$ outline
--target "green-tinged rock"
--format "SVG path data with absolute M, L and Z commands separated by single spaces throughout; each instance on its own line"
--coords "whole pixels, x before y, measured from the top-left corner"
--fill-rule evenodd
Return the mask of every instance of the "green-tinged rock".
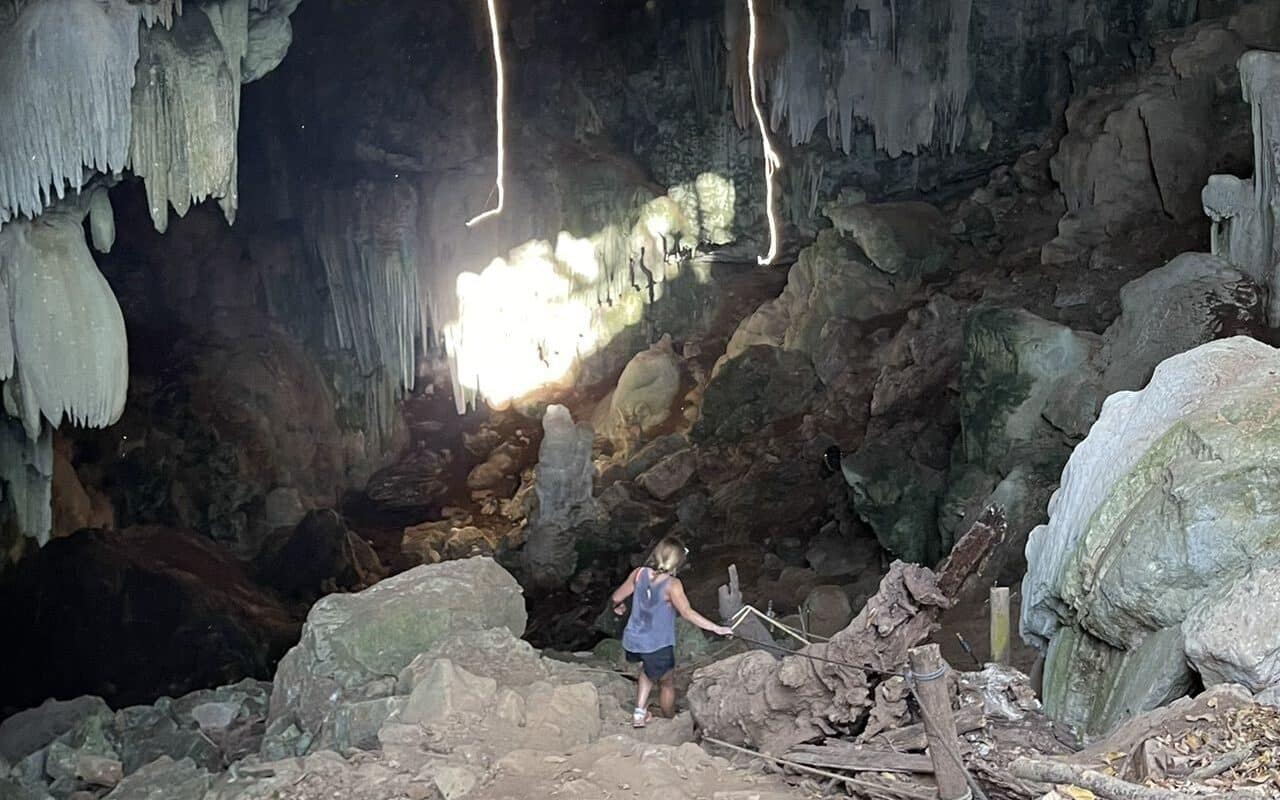
M 676 632 L 675 655 L 677 664 L 689 664 L 701 660 L 709 653 L 713 644 L 702 630 L 682 618 L 676 618 Z
M 957 247 L 949 232 L 950 225 L 937 208 L 922 202 L 864 203 L 847 204 L 837 201 L 826 206 L 823 210 L 838 231 L 846 235 L 860 247 L 876 268 L 901 280 L 919 279 L 945 270 L 953 265 Z
M 1023 584 L 1022 628 L 1024 639 L 1050 647 L 1045 673 L 1047 712 L 1090 733 L 1104 733 L 1122 719 L 1184 691 L 1190 680 L 1181 627 L 1189 612 L 1252 569 L 1280 563 L 1280 351 L 1242 336 L 1207 344 L 1162 362 L 1145 390 L 1112 395 L 1087 438 L 1074 450 L 1049 509 L 1049 522 L 1032 532 L 1027 548 L 1028 571 Z
M 733 441 L 745 435 L 757 433 L 770 424 L 797 416 L 809 408 L 821 385 L 808 356 L 796 351 L 761 345 L 747 348 L 740 354 L 719 363 L 706 389 L 700 416 L 690 435 L 696 441 L 720 440 Z
M 12 764 L 16 764 L 31 754 L 48 746 L 51 742 L 69 732 L 91 717 L 109 717 L 112 712 L 100 697 L 84 696 L 66 701 L 48 700 L 40 706 L 14 714 L 0 723 L 0 758 Z
M 612 664 L 620 666 L 625 664 L 625 651 L 620 640 L 611 638 L 602 640 L 592 649 L 592 653 L 595 657 Z
M 841 468 L 845 479 L 852 491 L 852 505 L 859 517 L 871 527 L 883 548 L 903 560 L 920 563 L 930 563 L 944 554 L 937 524 L 939 504 L 945 487 L 943 474 L 904 456 L 903 449 L 887 445 L 865 447 L 842 461 Z
M 106 795 L 107 800 L 202 800 L 212 783 L 210 774 L 187 759 L 177 761 L 165 756 L 143 767 L 123 780 L 110 794 Z
M 1059 472 L 1071 448 L 1065 437 L 1044 418 L 1045 409 L 1056 396 L 1094 373 L 1089 363 L 1100 344 L 1098 336 L 1079 332 L 1018 309 L 991 308 L 973 312 L 966 321 L 960 404 L 963 450 L 966 462 L 978 464 L 1000 475 L 1006 474 L 1016 465 L 1032 465 L 1053 473 Z
M 752 345 L 766 344 L 804 352 L 812 357 L 819 351 L 824 329 L 833 320 L 865 321 L 900 310 L 907 302 L 908 293 L 896 286 L 891 278 L 868 263 L 865 255 L 850 238 L 829 229 L 820 232 L 813 244 L 803 250 L 788 274 L 788 282 L 779 297 L 764 304 L 740 325 L 727 346 L 726 357 L 736 356 Z
M 455 631 L 505 627 L 513 635 L 522 636 L 527 618 L 521 589 L 512 576 L 489 557 L 477 557 L 414 568 L 357 594 L 331 595 L 321 599 L 310 611 L 299 644 L 287 653 L 278 667 L 271 697 L 269 724 L 271 731 L 285 731 L 291 722 L 304 734 L 315 736 L 326 727 L 337 705 L 385 697 L 395 692 L 396 676 L 418 656 Z

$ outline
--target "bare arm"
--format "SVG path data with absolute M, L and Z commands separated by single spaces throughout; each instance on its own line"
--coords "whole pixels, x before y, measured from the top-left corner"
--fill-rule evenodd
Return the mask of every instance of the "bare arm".
M 709 632 L 724 636 L 732 634 L 732 629 L 712 622 L 700 614 L 691 607 L 683 588 L 682 582 L 674 578 L 670 578 L 672 584 L 668 593 L 668 597 L 674 607 L 681 617 L 698 627 Z
M 611 598 L 615 613 L 621 616 L 625 611 L 624 601 L 634 593 L 635 584 L 640 568 L 636 568 L 629 575 L 621 585 L 612 593 Z

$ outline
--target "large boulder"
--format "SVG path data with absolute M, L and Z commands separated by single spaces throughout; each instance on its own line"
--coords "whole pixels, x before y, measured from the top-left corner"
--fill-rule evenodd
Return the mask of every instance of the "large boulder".
M 393 694 L 397 675 L 419 655 L 454 631 L 504 627 L 517 637 L 523 633 L 527 618 L 521 589 L 512 576 L 490 558 L 480 557 L 418 567 L 383 581 L 359 594 L 326 596 L 314 605 L 304 626 L 301 641 L 282 658 L 276 673 L 269 714 L 269 746 L 276 746 L 283 739 L 294 739 L 295 749 L 303 753 L 331 722 L 335 707 L 340 703 L 373 700 Z
M 1019 309 L 990 308 L 973 312 L 966 322 L 960 404 L 963 452 L 967 463 L 979 464 L 1001 477 L 1020 464 L 1035 465 L 1056 473 L 1069 453 L 1069 442 L 1045 417 L 1046 409 L 1064 392 L 1084 381 L 1091 372 L 1090 362 L 1101 342 L 1097 336 L 1076 331 Z
M 607 405 L 608 414 L 600 426 L 616 441 L 629 443 L 638 440 L 636 434 L 647 435 L 661 426 L 670 418 L 681 383 L 679 360 L 673 349 L 670 336 L 665 334 L 657 343 L 633 357 L 624 368 Z
M 866 320 L 897 310 L 903 302 L 888 276 L 871 266 L 852 240 L 833 230 L 824 230 L 819 233 L 814 243 L 803 250 L 788 274 L 787 284 L 777 298 L 764 304 L 740 325 L 727 345 L 726 356 L 733 357 L 751 345 L 762 344 L 782 346 L 812 354 L 816 351 L 825 325 L 831 319 Z
M 258 576 L 263 582 L 289 596 L 312 600 L 323 594 L 328 583 L 346 589 L 356 589 L 373 583 L 384 573 L 379 559 L 368 543 L 349 530 L 339 514 L 331 509 L 321 509 L 307 513 L 293 530 L 278 541 L 268 540 L 258 558 Z
M 1242 685 L 1257 693 L 1280 684 L 1280 626 L 1275 625 L 1280 609 L 1280 567 L 1260 567 L 1210 595 L 1188 614 L 1182 625 L 1187 657 L 1206 683 L 1232 683 Z
M 843 198 L 824 207 L 824 212 L 831 220 L 836 230 L 850 238 L 866 255 L 877 269 L 900 282 L 921 279 L 952 267 L 958 245 L 949 233 L 950 224 L 936 207 L 923 202 L 849 203 Z
M 799 416 L 808 408 L 821 386 L 809 357 L 798 351 L 763 345 L 747 347 L 738 355 L 719 363 L 704 395 L 701 415 L 690 434 L 695 441 L 718 440 L 733 441 L 750 434 L 755 434 L 773 423 Z
M 1028 573 L 1023 583 L 1022 632 L 1026 640 L 1048 648 L 1044 684 L 1045 708 L 1051 716 L 1096 733 L 1185 691 L 1193 679 L 1184 654 L 1182 624 L 1195 606 L 1251 569 L 1280 563 L 1280 428 L 1280 351 L 1242 336 L 1206 344 L 1161 363 L 1145 390 L 1112 395 L 1087 438 L 1073 452 L 1049 506 L 1049 522 L 1033 531 L 1027 546 Z
M 300 620 L 279 598 L 254 580 L 243 562 L 203 535 L 157 526 L 116 532 L 84 531 L 49 543 L 10 571 L 0 583 L 0 611 L 10 652 L 40 653 L 40 658 L 10 658 L 4 666 L 8 679 L 0 683 L 0 707 L 29 708 L 51 696 L 70 697 L 88 691 L 116 706 L 152 701 L 158 693 L 178 696 L 202 686 L 217 685 L 246 675 L 269 676 L 272 665 L 297 638 Z
M 1103 396 L 1124 389 L 1135 389 L 1145 384 L 1157 364 L 1165 359 L 1209 341 L 1239 334 L 1250 335 L 1261 334 L 1266 328 L 1265 289 L 1220 257 L 1200 253 L 1187 253 L 1125 285 L 1120 293 L 1121 315 L 1105 332 L 1101 360 L 1106 365 L 1102 375 Z

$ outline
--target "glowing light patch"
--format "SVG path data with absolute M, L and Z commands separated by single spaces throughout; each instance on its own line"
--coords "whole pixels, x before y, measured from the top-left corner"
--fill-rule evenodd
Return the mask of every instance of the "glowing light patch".
M 776 260 L 778 252 L 778 232 L 779 228 L 776 210 L 776 196 L 775 171 L 782 166 L 781 158 L 771 143 L 762 107 L 759 100 L 757 52 L 758 46 L 758 23 L 756 7 L 756 0 L 747 0 L 749 21 L 748 67 L 752 104 L 763 145 L 767 194 L 766 203 L 766 211 L 769 225 L 770 245 L 768 253 L 758 259 L 760 264 L 767 265 L 771 264 Z
M 505 201 L 505 125 L 506 103 L 506 84 L 505 67 L 502 52 L 500 28 L 496 6 L 496 0 L 487 0 L 488 13 L 490 22 L 496 77 L 497 170 L 496 181 L 497 203 L 496 207 L 478 215 L 467 222 L 466 226 L 471 227 L 487 219 L 502 213 Z
M 708 282 L 710 265 L 664 260 L 663 245 L 679 243 L 683 247 L 727 233 L 733 222 L 734 185 L 727 179 L 707 172 L 692 183 L 672 188 L 673 195 L 653 197 L 585 237 L 561 230 L 553 241 L 531 240 L 491 262 L 484 268 L 460 273 L 456 279 L 457 317 L 442 326 L 458 412 L 463 413 L 482 398 L 493 408 L 502 408 L 544 387 L 566 387 L 584 357 L 601 350 L 620 332 L 641 322 L 650 296 L 661 302 L 666 282 L 692 267 L 696 281 Z M 653 286 L 632 267 L 642 253 L 652 272 Z M 714 218 L 717 235 L 702 227 L 696 220 Z

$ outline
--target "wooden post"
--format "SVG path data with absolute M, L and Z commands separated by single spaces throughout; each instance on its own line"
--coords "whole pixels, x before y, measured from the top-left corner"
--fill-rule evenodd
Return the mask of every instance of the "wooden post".
M 993 587 L 990 591 L 990 660 L 996 664 L 1008 665 L 1010 660 L 1010 590 L 1006 587 Z
M 915 694 L 919 703 L 928 746 L 928 753 L 934 766 L 940 800 L 966 800 L 971 797 L 967 774 L 962 762 L 946 677 L 948 669 L 937 644 L 928 644 L 909 650 L 909 658 Z

